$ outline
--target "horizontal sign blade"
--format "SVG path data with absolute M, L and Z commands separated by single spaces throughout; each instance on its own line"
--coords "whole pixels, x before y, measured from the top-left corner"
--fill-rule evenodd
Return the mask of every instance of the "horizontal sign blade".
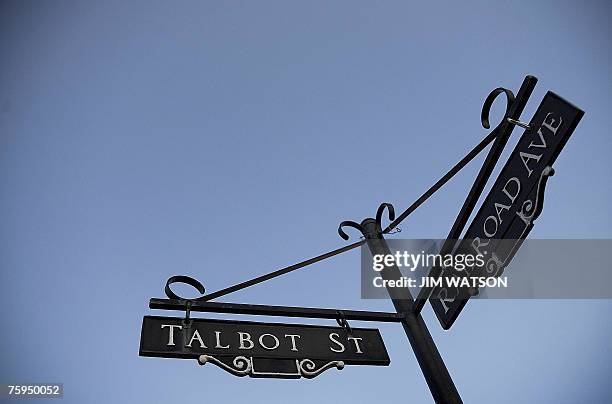
M 512 153 L 463 238 L 463 242 L 457 248 L 456 253 L 474 253 L 483 255 L 487 268 L 494 266 L 499 269 L 498 276 L 520 246 L 520 241 L 526 238 L 542 208 L 544 188 L 547 178 L 553 174 L 552 165 L 573 132 L 582 117 L 585 113 L 554 93 L 549 91 L 543 99 L 530 123 Z M 430 300 L 435 313 L 444 329 L 450 328 L 469 299 L 467 292 L 456 288 L 441 287 L 434 291 Z M 467 269 L 461 272 L 444 270 L 443 276 L 480 276 Z M 500 243 L 500 239 L 501 240 L 518 240 L 508 249 L 509 243 Z
M 246 360 L 251 368 L 259 365 L 262 370 L 255 374 L 251 371 L 249 376 L 270 377 L 300 377 L 299 368 L 296 374 L 296 366 L 305 361 L 311 363 L 314 369 L 317 364 L 324 365 L 331 362 L 336 366 L 353 365 L 388 365 L 390 361 L 382 337 L 377 329 L 353 328 L 349 330 L 339 327 L 201 319 L 193 318 L 187 321 L 183 318 L 175 317 L 145 316 L 143 320 L 140 347 L 140 356 L 197 359 L 210 362 L 221 362 L 229 367 L 237 360 Z M 309 377 L 303 371 L 301 376 Z

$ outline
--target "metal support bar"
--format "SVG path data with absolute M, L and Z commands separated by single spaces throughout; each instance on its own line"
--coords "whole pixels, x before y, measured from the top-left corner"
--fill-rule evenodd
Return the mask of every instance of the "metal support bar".
M 488 135 L 442 177 L 426 191 L 392 222 L 387 226 L 383 232 L 383 234 L 387 234 L 395 228 L 405 219 L 432 196 L 436 192 L 458 173 L 491 143 L 496 139 L 496 132 L 494 131 Z
M 341 311 L 344 320 L 370 321 L 383 322 L 402 322 L 404 316 L 397 313 L 364 311 L 337 309 L 300 307 L 274 306 L 262 305 L 191 301 L 190 306 L 190 312 L 204 312 L 270 316 L 333 319 L 337 320 Z M 188 301 L 184 300 L 150 298 L 149 308 L 155 309 L 185 311 Z
M 402 324 L 433 397 L 436 403 L 462 403 L 461 398 L 421 315 L 413 312 L 413 300 L 408 288 L 388 288 L 389 294 L 398 313 L 404 318 Z M 361 222 L 362 231 L 366 239 L 367 244 L 372 254 L 392 254 L 382 234 L 379 230 L 380 225 L 372 218 L 367 218 Z M 394 265 L 381 270 L 381 276 L 386 280 L 392 280 L 401 278 L 401 271 Z
M 351 244 L 331 251 L 309 259 L 272 272 L 231 286 L 215 292 L 210 293 L 201 297 L 200 300 L 208 301 L 246 288 L 302 268 L 315 263 L 342 253 L 353 249 L 359 247 L 365 243 L 365 241 L 361 240 Z

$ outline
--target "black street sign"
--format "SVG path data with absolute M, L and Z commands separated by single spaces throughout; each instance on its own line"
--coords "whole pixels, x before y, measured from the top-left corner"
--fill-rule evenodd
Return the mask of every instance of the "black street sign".
M 174 317 L 146 316 L 143 319 L 139 354 L 143 356 L 190 359 L 197 359 L 200 364 L 212 363 L 237 376 L 288 378 L 313 377 L 332 367 L 341 369 L 346 365 L 388 365 L 390 361 L 380 333 L 373 329 L 233 321 Z
M 552 165 L 584 113 L 552 92 L 547 92 L 529 125 L 519 120 L 538 79 L 526 75 L 516 96 L 507 88 L 499 87 L 490 92 L 483 105 L 481 120 L 483 127 L 490 129 L 489 114 L 492 104 L 499 95 L 505 94 L 507 105 L 503 120 L 465 156 L 396 218 L 394 206 L 387 202 L 380 205 L 374 218 L 365 218 L 359 223 L 350 220 L 341 222 L 338 231 L 343 240 L 350 239 L 343 227 L 351 227 L 361 231 L 362 240 L 207 294 L 202 283 L 188 276 L 176 274 L 167 280 L 165 290 L 168 299 L 150 299 L 149 308 L 165 310 L 185 310 L 185 318 L 144 316 L 139 350 L 140 356 L 197 359 L 199 364 L 211 363 L 237 376 L 281 378 L 311 378 L 332 367 L 341 369 L 346 365 L 389 365 L 390 360 L 378 329 L 351 329 L 346 320 L 398 322 L 402 325 L 436 403 L 462 403 L 459 393 L 420 312 L 428 298 L 444 329 L 450 328 L 469 298 L 478 293 L 478 289 L 423 287 L 415 301 L 408 289 L 388 289 L 396 311 L 392 313 L 349 310 L 210 302 L 210 300 L 247 288 L 367 244 L 371 254 L 391 254 L 384 235 L 389 233 L 420 206 L 488 146 L 492 145 L 442 248 L 443 253 L 483 255 L 485 266 L 467 268 L 459 272 L 449 268 L 432 267 L 429 276 L 453 277 L 452 281 L 468 281 L 465 277 L 500 276 L 532 228 L 542 209 L 546 182 L 554 173 Z M 192 311 L 201 312 L 329 319 L 335 319 L 340 327 L 198 319 L 189 319 Z M 457 242 L 515 126 L 527 127 L 461 242 Z M 183 298 L 172 291 L 171 284 L 182 283 L 193 287 L 202 295 L 192 299 Z M 393 280 L 402 274 L 392 265 L 395 271 L 382 271 L 385 280 Z M 385 211 L 391 223 L 385 228 L 381 225 Z
M 543 206 L 544 188 L 547 180 L 554 172 L 552 165 L 581 119 L 583 112 L 554 93 L 549 91 L 539 106 L 535 114 L 504 167 L 466 233 L 463 240 L 455 252 L 462 253 L 483 254 L 486 265 L 482 268 L 472 268 L 459 272 L 445 269 L 443 276 L 463 277 L 468 276 L 499 276 L 531 229 Z M 459 288 L 443 287 L 434 290 L 430 302 L 444 330 L 450 328 L 467 302 L 470 295 L 478 292 Z M 507 243 L 503 240 L 514 240 Z

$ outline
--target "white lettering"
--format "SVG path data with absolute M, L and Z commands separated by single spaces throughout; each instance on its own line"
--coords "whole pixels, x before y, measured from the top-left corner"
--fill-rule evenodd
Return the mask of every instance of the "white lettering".
M 558 130 L 561 125 L 563 121 L 562 117 L 559 117 L 558 122 L 558 123 L 555 127 L 554 124 L 556 121 L 555 119 L 551 119 L 549 123 L 548 121 L 549 117 L 554 114 L 552 113 L 548 113 L 543 122 L 542 125 L 543 126 L 549 129 L 553 134 L 554 135 L 556 135 L 556 131 Z
M 501 204 L 496 202 L 494 205 L 497 215 L 500 225 L 503 221 L 503 219 L 501 217 L 501 213 L 505 210 L 509 210 L 510 208 L 510 206 Z
M 520 152 L 520 157 L 524 165 L 528 172 L 528 176 L 529 178 L 533 171 L 534 170 L 529 167 L 529 161 L 534 159 L 537 163 L 543 155 L 538 155 L 522 152 Z
M 355 352 L 359 354 L 363 353 L 360 348 L 358 341 L 361 341 L 362 339 L 363 338 L 352 337 L 348 337 L 348 340 L 352 340 L 354 342 L 357 352 Z
M 259 342 L 260 344 L 264 349 L 271 350 L 277 349 L 280 343 L 277 337 L 271 334 L 262 334 L 259 338 Z M 265 345 L 264 342 L 264 337 L 271 337 L 274 341 L 274 345 L 271 347 Z
M 502 190 L 506 196 L 510 199 L 511 203 L 514 203 L 515 200 L 519 194 L 521 189 L 521 184 L 517 177 L 512 177 L 507 181 Z M 511 183 L 515 183 L 516 185 L 516 191 L 513 196 L 512 194 L 511 196 L 510 192 L 507 187 Z
M 194 340 L 195 338 L 200 344 L 200 348 L 207 348 L 204 343 L 197 329 L 196 329 L 193 334 L 192 337 L 189 342 L 186 346 L 189 347 L 191 347 Z
M 478 255 L 483 255 L 483 253 L 486 254 L 486 249 L 484 252 L 480 250 L 480 247 L 485 246 L 485 247 L 489 244 L 490 240 L 487 240 L 485 244 L 485 242 L 481 242 L 481 239 L 477 237 L 475 238 L 474 238 L 472 242 L 472 246 Z
M 169 337 L 168 341 L 167 346 L 173 346 L 175 345 L 174 340 L 174 328 L 182 329 L 182 326 L 178 325 L 174 325 L 164 324 L 165 325 L 161 325 L 161 329 L 165 329 L 163 328 L 168 327 L 170 328 L 169 333 Z
M 230 347 L 229 345 L 223 346 L 222 345 L 220 340 L 220 336 L 221 332 L 219 331 L 215 331 L 216 341 L 216 343 L 215 348 L 222 349 L 229 349 Z
M 483 228 L 485 235 L 490 238 L 494 237 L 498 229 L 498 223 L 496 218 L 494 217 L 496 216 L 490 216 L 486 218 L 484 223 Z M 492 221 L 493 220 L 494 225 L 495 223 L 495 228 L 493 232 L 489 232 L 487 229 L 487 224 L 491 218 Z
M 345 351 L 345 347 L 344 346 L 341 342 L 336 339 L 334 339 L 334 335 L 336 338 L 339 337 L 339 334 L 335 333 L 330 333 L 329 338 L 333 343 L 337 344 L 340 348 L 341 349 L 335 349 L 332 347 L 330 347 L 330 350 L 334 352 L 343 352 Z
M 245 332 L 238 332 L 239 336 L 239 342 L 240 344 L 239 349 L 245 349 L 249 350 L 253 348 L 254 347 L 254 343 L 251 339 L 251 335 Z M 251 345 L 247 348 L 244 343 L 247 342 Z
M 289 337 L 290 338 L 292 343 L 292 347 L 291 350 L 294 351 L 298 351 L 297 347 L 296 346 L 296 342 L 295 338 L 301 338 L 301 336 L 300 335 L 286 334 L 284 336 L 285 338 Z

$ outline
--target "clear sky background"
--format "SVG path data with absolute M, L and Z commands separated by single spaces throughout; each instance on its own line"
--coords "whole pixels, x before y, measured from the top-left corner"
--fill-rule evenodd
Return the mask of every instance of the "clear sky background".
M 66 403 L 202 402 L 299 403 L 430 402 L 430 393 L 400 325 L 379 325 L 392 360 L 390 367 L 347 367 L 341 372 L 330 370 L 312 381 L 239 379 L 211 365 L 200 367 L 193 361 L 138 357 L 141 316 L 160 313 L 148 309 L 149 297 L 162 297 L 166 278 L 176 273 L 194 276 L 212 291 L 346 244 L 335 232 L 340 221 L 372 216 L 381 201 L 391 202 L 401 211 L 487 134 L 478 121 L 482 103 L 491 89 L 503 85 L 516 91 L 526 73 L 541 79 L 522 117 L 528 121 L 547 90 L 553 90 L 587 112 L 555 165 L 557 174 L 549 182 L 544 211 L 530 237 L 537 238 L 610 238 L 612 111 L 610 2 L 286 2 L 4 1 L 0 7 L 0 312 L 2 316 L 0 382 L 64 382 Z M 450 331 L 443 331 L 428 306 L 423 312 L 465 403 L 599 403 L 612 401 L 611 301 L 472 301 Z M 231 302 L 392 310 L 390 301 L 359 299 L 359 251 L 355 251 L 222 299 Z M 482 156 L 404 223 L 401 237 L 445 237 L 482 161 Z M 516 130 L 501 161 L 513 147 L 520 133 Z M 494 108 L 498 119 L 504 107 L 502 100 Z M 334 321 L 304 321 L 332 325 Z

